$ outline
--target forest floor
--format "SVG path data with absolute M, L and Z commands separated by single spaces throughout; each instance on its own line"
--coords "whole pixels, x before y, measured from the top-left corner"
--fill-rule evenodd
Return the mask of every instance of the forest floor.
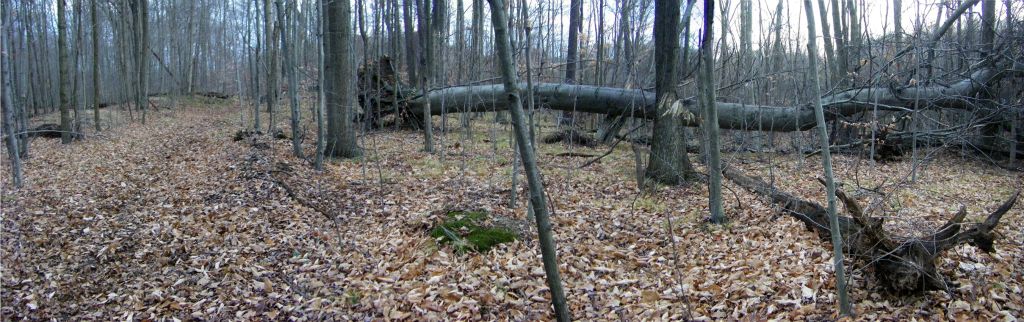
M 4 165 L 0 243 L 0 314 L 4 319 L 111 320 L 364 320 L 551 320 L 549 299 L 537 245 L 530 238 L 498 246 L 486 253 L 458 254 L 427 235 L 448 209 L 483 209 L 499 215 L 525 220 L 525 179 L 519 181 L 517 205 L 510 207 L 512 157 L 507 127 L 478 119 L 468 138 L 455 131 L 439 139 L 438 154 L 421 153 L 422 133 L 413 131 L 380 131 L 361 137 L 365 160 L 327 160 L 323 172 L 314 171 L 308 161 L 291 156 L 291 141 L 263 137 L 233 142 L 232 135 L 242 127 L 237 105 L 189 101 L 177 109 L 152 112 L 147 124 L 127 123 L 64 147 L 56 139 L 33 139 L 25 170 L 26 188 L 13 191 Z M 610 147 L 582 148 L 540 144 L 540 162 L 551 203 L 562 278 L 576 320 L 682 320 L 690 307 L 693 319 L 814 320 L 835 318 L 836 302 L 830 245 L 759 197 L 725 182 L 725 209 L 730 222 L 720 226 L 706 225 L 707 187 L 700 183 L 639 193 L 632 150 L 624 143 L 598 163 L 578 169 L 588 158 L 555 155 L 565 151 L 599 156 Z M 851 293 L 858 320 L 1011 320 L 1024 315 L 1024 220 L 1019 206 L 1002 218 L 994 255 L 966 245 L 954 248 L 937 262 L 940 271 L 960 282 L 951 291 L 908 297 L 887 294 L 874 283 L 869 269 L 851 265 Z M 931 232 L 964 204 L 972 221 L 986 216 L 1020 186 L 1019 175 L 949 153 L 937 153 L 927 166 L 919 168 L 913 185 L 905 182 L 913 163 L 906 161 L 876 165 L 854 156 L 836 156 L 837 178 L 865 202 L 877 196 L 851 187 L 879 188 L 888 194 L 873 214 L 889 216 L 887 229 L 906 235 Z M 724 157 L 731 164 L 774 181 L 780 188 L 821 203 L 825 192 L 816 181 L 821 159 L 791 155 L 735 153 Z M 304 140 L 305 151 L 312 152 L 313 139 Z M 306 126 L 309 139 L 316 126 Z M 287 116 L 277 117 L 284 129 Z

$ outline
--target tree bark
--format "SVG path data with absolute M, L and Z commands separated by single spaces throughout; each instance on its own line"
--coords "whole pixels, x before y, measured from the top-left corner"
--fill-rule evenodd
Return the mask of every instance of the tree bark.
M 277 30 L 273 21 L 271 0 L 264 0 L 264 33 L 265 55 L 267 70 L 267 88 L 266 93 L 267 111 L 269 115 L 268 133 L 274 133 L 275 121 L 274 108 L 277 101 L 278 83 L 277 85 L 278 71 L 276 52 L 275 38 Z M 343 1 L 348 3 L 348 0 Z
M 420 46 L 418 52 L 419 61 L 418 70 L 419 75 L 418 82 L 421 93 L 426 93 L 432 79 L 434 58 L 434 51 L 432 39 L 433 34 L 432 29 L 432 22 L 430 18 L 431 4 L 431 0 L 419 0 L 418 11 L 418 19 L 417 23 L 419 35 L 419 42 Z M 431 116 L 431 103 L 428 101 L 421 111 L 423 120 L 422 124 L 424 128 L 424 151 L 430 153 L 434 152 L 433 132 Z M 437 107 L 443 107 L 444 103 L 438 103 Z
M 327 120 L 326 154 L 331 156 L 347 158 L 354 158 L 362 155 L 362 151 L 357 145 L 352 116 L 355 105 L 355 90 L 352 82 L 356 77 L 354 71 L 352 57 L 355 54 L 352 49 L 351 2 L 346 0 L 339 1 L 321 0 L 326 23 L 326 34 L 324 38 L 326 50 L 324 67 L 325 79 L 325 96 Z
M 99 52 L 99 36 L 100 24 L 97 18 L 97 2 L 100 0 L 91 0 L 90 15 L 92 27 L 92 72 L 93 92 L 94 122 L 95 132 L 101 132 L 100 113 L 100 78 L 99 61 L 100 57 Z
M 558 269 L 558 262 L 554 238 L 551 231 L 552 227 L 548 214 L 548 208 L 538 166 L 537 166 L 535 153 L 530 143 L 527 126 L 517 85 L 515 67 L 512 61 L 512 50 L 507 29 L 507 20 L 503 0 L 489 0 L 491 8 L 493 26 L 495 34 L 495 45 L 498 56 L 503 82 L 504 95 L 513 117 L 513 125 L 518 148 L 527 177 L 530 194 L 530 199 L 537 227 L 543 262 L 555 315 L 558 321 L 567 321 L 571 320 Z
M 582 23 L 582 0 L 570 0 L 569 9 L 569 26 L 566 55 L 567 55 L 565 68 L 564 81 L 567 84 L 576 84 L 576 76 L 578 56 L 579 38 L 579 33 Z M 558 122 L 560 126 L 573 126 L 575 116 L 573 111 L 563 111 Z
M 58 51 L 59 77 L 58 81 L 59 85 L 60 107 L 61 142 L 66 145 L 72 141 L 72 135 L 71 120 L 68 107 L 70 103 L 67 91 L 67 80 L 69 76 L 69 71 L 67 34 L 66 7 L 65 0 L 57 0 L 57 7 Z
M 276 0 L 275 5 L 280 28 L 280 40 L 282 55 L 284 59 L 284 67 L 287 72 L 288 82 L 288 92 L 290 100 L 291 116 L 291 130 L 293 153 L 297 158 L 303 158 L 300 139 L 301 139 L 299 120 L 299 112 L 298 85 L 296 73 L 297 66 L 295 62 L 295 50 L 290 50 L 287 33 L 290 32 L 284 28 L 295 28 L 288 24 L 289 20 L 284 12 L 284 8 L 280 0 Z
M 403 11 L 402 16 L 405 32 L 406 70 L 409 83 L 414 83 L 418 80 L 417 73 L 417 57 L 416 50 L 418 41 L 414 29 L 412 16 L 414 8 L 413 10 L 412 0 L 403 0 Z
M 148 108 L 148 60 L 146 52 L 148 45 L 148 5 L 147 0 L 135 0 L 136 19 L 135 23 L 136 42 L 135 46 L 137 81 L 136 104 L 136 108 L 141 111 L 141 121 L 145 125 Z
M 837 216 L 838 226 L 844 240 L 844 250 L 852 259 L 872 268 L 876 279 L 888 290 L 895 293 L 921 293 L 932 290 L 947 290 L 957 287 L 955 283 L 937 271 L 935 262 L 943 252 L 963 243 L 971 244 L 986 252 L 994 252 L 994 230 L 1002 216 L 1012 208 L 1021 192 L 1016 192 L 996 210 L 988 215 L 983 222 L 972 224 L 963 223 L 967 213 L 964 207 L 946 223 L 930 235 L 920 238 L 892 236 L 883 229 L 884 217 L 869 217 L 855 200 L 845 195 L 841 189 L 836 189 L 836 196 L 845 205 L 850 216 Z M 725 177 L 748 190 L 769 198 L 774 203 L 782 207 L 782 213 L 793 217 L 804 223 L 808 230 L 814 231 L 823 239 L 831 239 L 830 223 L 831 219 L 826 209 L 819 204 L 802 199 L 780 190 L 758 178 L 748 176 L 733 168 L 725 168 Z
M 1008 71 L 1005 65 L 980 69 L 967 78 L 947 86 L 938 85 L 903 87 L 868 87 L 851 89 L 822 97 L 820 101 L 824 108 L 826 121 L 871 111 L 876 101 L 881 111 L 906 111 L 914 108 L 915 100 L 941 108 L 970 109 L 976 108 L 976 96 L 998 80 L 1009 75 L 1020 75 L 1024 70 L 1024 62 L 1018 62 Z M 655 118 L 655 93 L 642 90 L 552 83 L 533 83 L 534 104 L 556 110 L 576 110 L 581 112 L 618 115 L 650 119 Z M 777 131 L 781 132 L 810 130 L 816 126 L 813 106 L 809 104 L 794 106 L 774 106 L 716 102 L 715 106 L 719 113 L 719 126 L 724 129 Z M 508 109 L 508 104 L 500 97 L 504 94 L 501 85 L 478 85 L 453 87 L 432 91 L 425 97 L 420 97 L 408 102 L 411 108 L 419 111 L 427 101 L 432 102 L 430 113 L 437 116 L 442 113 L 439 105 L 442 98 L 448 105 L 467 106 L 464 110 L 449 110 L 444 112 L 478 112 Z M 688 97 L 677 101 L 683 110 L 678 119 L 685 126 L 701 126 L 695 115 L 700 115 L 698 103 Z M 520 90 L 525 90 L 527 84 L 519 83 Z
M 667 115 L 673 103 L 677 101 L 676 85 L 678 76 L 676 71 L 679 48 L 678 33 L 678 26 L 680 19 L 680 0 L 656 0 L 655 5 L 654 38 L 655 42 L 655 71 L 657 107 L 652 115 L 654 120 L 651 150 L 645 176 L 658 182 L 666 184 L 678 184 L 687 180 L 692 175 L 693 170 L 685 150 L 686 135 L 681 118 Z M 578 102 L 577 106 L 584 106 L 583 102 Z
M 894 34 L 894 38 L 896 43 L 898 44 L 902 42 L 903 31 L 902 24 L 902 0 L 893 0 L 893 12 Z
M 846 279 L 845 272 L 842 235 L 840 230 L 836 205 L 836 187 L 833 172 L 831 156 L 829 149 L 829 143 L 828 132 L 825 120 L 823 107 L 819 101 L 815 101 L 814 107 L 819 139 L 822 151 L 822 162 L 827 191 L 827 212 L 829 223 L 831 240 L 833 248 L 833 264 L 836 276 L 836 282 L 839 301 L 840 317 L 851 315 L 852 311 L 846 287 Z M 808 58 L 812 83 L 812 90 L 815 96 L 820 96 L 820 86 L 818 76 L 818 56 L 816 42 L 816 34 L 813 10 L 811 0 L 804 0 L 805 9 L 808 20 L 807 26 L 809 38 L 808 47 Z
M 21 159 L 16 141 L 17 137 L 14 131 L 15 125 L 15 121 L 13 115 L 15 109 L 11 98 L 13 94 L 11 82 L 12 73 L 7 72 L 10 67 L 10 55 L 0 55 L 0 70 L 4 71 L 0 76 L 0 104 L 2 104 L 2 123 L 4 138 L 11 167 L 12 182 L 15 188 L 20 188 L 23 184 Z M 4 18 L 0 27 L 0 53 L 6 53 L 6 26 L 11 20 Z M 2 11 L 7 12 L 6 4 L 4 7 Z
M 835 82 L 841 74 L 838 69 L 838 65 L 834 47 L 833 46 L 833 39 L 830 33 L 825 6 L 825 0 L 817 0 L 824 43 L 825 53 L 826 51 L 827 66 L 829 71 L 831 83 L 835 83 Z
M 714 42 L 713 32 L 714 10 L 714 0 L 704 0 L 705 15 L 704 19 L 703 36 L 701 43 L 701 57 L 703 61 L 701 67 L 701 76 L 699 80 L 701 96 L 701 102 L 706 120 L 704 126 L 705 140 L 707 144 L 707 163 L 709 179 L 709 200 L 710 222 L 717 224 L 725 223 L 726 219 L 722 205 L 722 182 L 719 140 L 718 111 L 715 107 L 716 97 L 714 79 L 714 58 L 712 49 Z M 728 29 L 723 23 L 723 30 Z M 723 48 L 726 39 L 723 39 Z

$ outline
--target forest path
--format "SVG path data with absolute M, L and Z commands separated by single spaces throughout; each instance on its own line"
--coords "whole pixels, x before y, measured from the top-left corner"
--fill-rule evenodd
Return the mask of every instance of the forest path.
M 146 126 L 136 123 L 63 147 L 58 140 L 37 139 L 33 143 L 33 155 L 26 165 L 27 188 L 14 195 L 4 195 L 3 282 L 3 317 L 14 319 L 18 317 L 72 319 L 145 318 L 167 316 L 225 319 L 274 318 L 286 308 L 270 304 L 310 305 L 308 295 L 295 284 L 311 266 L 332 262 L 321 257 L 337 247 L 325 247 L 325 240 L 315 237 L 330 225 L 319 214 L 297 205 L 271 182 L 260 179 L 249 165 L 250 147 L 231 140 L 232 131 L 237 130 L 237 114 L 222 106 L 200 106 L 152 113 Z M 337 289 L 336 298 L 343 298 L 343 289 Z M 338 269 L 336 264 L 320 273 Z
M 487 122 L 476 122 L 468 140 L 459 133 L 438 136 L 444 156 L 420 153 L 422 134 L 414 131 L 377 131 L 359 139 L 367 152 L 365 160 L 328 160 L 322 173 L 291 154 L 290 140 L 231 140 L 240 127 L 237 105 L 220 103 L 153 112 L 146 126 L 135 122 L 66 146 L 53 139 L 35 139 L 26 166 L 26 189 L 0 192 L 2 228 L 0 235 L 0 315 L 3 319 L 112 320 L 116 319 L 297 320 L 409 319 L 416 320 L 539 320 L 552 318 L 536 243 L 529 240 L 500 245 L 485 254 L 456 255 L 449 246 L 438 246 L 426 233 L 450 209 L 482 209 L 507 217 L 525 219 L 525 192 L 520 181 L 518 206 L 509 208 L 511 151 L 505 130 Z M 539 145 L 541 165 L 554 212 L 553 221 L 563 279 L 574 317 L 585 320 L 682 320 L 688 303 L 698 319 L 829 319 L 836 310 L 828 245 L 763 200 L 726 181 L 728 225 L 704 225 L 707 190 L 701 185 L 666 187 L 639 196 L 633 178 L 633 154 L 622 146 L 600 162 L 579 170 L 571 167 L 585 160 L 557 155 L 566 150 L 560 145 Z M 937 265 L 962 283 L 955 296 L 937 292 L 909 300 L 880 295 L 862 267 L 852 267 L 852 299 L 865 319 L 943 319 L 993 320 L 1023 314 L 1024 221 L 1016 208 L 1002 220 L 996 255 L 986 255 L 968 245 L 956 248 Z M 887 223 L 909 227 L 936 227 L 962 202 L 974 219 L 998 205 L 1018 184 L 1014 175 L 957 158 L 941 157 L 920 171 L 918 183 L 892 197 L 898 205 L 881 205 L 895 217 Z M 781 188 L 811 200 L 824 195 L 813 173 L 820 173 L 815 160 L 772 155 L 772 174 Z M 869 167 L 855 157 L 837 156 L 838 178 L 870 187 L 906 175 L 910 162 L 897 162 Z M 769 178 L 769 166 L 756 157 L 730 156 L 746 172 Z M 599 155 L 608 147 L 575 148 L 577 152 Z M 306 138 L 312 138 L 315 127 L 305 123 Z M 307 156 L 314 142 L 303 142 Z

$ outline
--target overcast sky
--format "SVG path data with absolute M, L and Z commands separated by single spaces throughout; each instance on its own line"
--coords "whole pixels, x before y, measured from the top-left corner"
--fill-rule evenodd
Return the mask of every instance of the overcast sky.
M 862 30 L 873 35 L 880 35 L 893 32 L 894 26 L 892 13 L 893 0 L 858 0 L 862 3 L 858 8 L 862 10 Z M 902 0 L 902 25 L 905 33 L 911 33 L 919 17 L 925 26 L 934 25 L 940 13 L 939 0 Z M 783 39 L 795 37 L 806 40 L 807 28 L 803 0 L 783 0 Z M 771 26 L 778 0 L 752 0 L 753 10 L 753 46 L 757 49 L 759 39 L 767 39 L 771 32 Z M 729 8 L 730 47 L 738 46 L 740 22 L 740 0 L 716 1 L 715 34 L 716 39 L 721 36 L 721 5 L 727 4 Z M 614 35 L 610 29 L 617 14 L 614 0 L 605 0 L 605 10 L 606 38 Z M 703 19 L 703 0 L 697 0 L 691 24 L 692 31 L 695 36 L 701 27 Z M 596 4 L 597 0 L 584 0 L 585 29 L 584 33 L 591 33 L 596 18 L 591 18 L 592 6 Z M 1005 15 L 1006 0 L 997 0 L 997 18 L 1001 24 Z M 822 33 L 817 5 L 818 0 L 812 0 L 815 12 L 816 27 L 820 44 Z M 1024 0 L 1009 0 L 1012 4 L 1012 9 L 1019 16 L 1024 6 Z M 831 0 L 825 0 L 831 32 Z M 973 7 L 975 19 L 980 19 L 981 3 Z M 942 19 L 953 9 L 941 9 Z M 567 18 L 563 17 L 561 23 L 568 24 Z M 539 0 L 533 0 L 531 5 L 536 6 Z M 568 6 L 569 0 L 563 0 L 563 5 Z M 651 26 L 646 27 L 649 38 Z M 548 0 L 544 1 L 549 7 L 552 1 Z

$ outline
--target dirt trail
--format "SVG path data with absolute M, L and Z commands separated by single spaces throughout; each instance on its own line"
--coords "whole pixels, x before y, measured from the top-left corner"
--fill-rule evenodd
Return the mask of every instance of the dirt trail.
M 3 226 L 3 317 L 13 319 L 22 317 L 59 319 L 149 317 L 256 318 L 245 313 L 263 313 L 267 319 L 285 311 L 276 305 L 303 306 L 301 286 L 294 284 L 300 270 L 333 262 L 316 254 L 325 249 L 323 239 L 309 238 L 334 223 L 324 222 L 322 216 L 294 204 L 272 183 L 254 178 L 245 167 L 250 148 L 231 141 L 230 115 L 217 108 L 204 110 L 196 109 L 155 118 L 145 126 L 134 125 L 67 147 L 56 146 L 55 140 L 36 140 L 33 159 L 27 163 L 29 189 L 6 197 Z

